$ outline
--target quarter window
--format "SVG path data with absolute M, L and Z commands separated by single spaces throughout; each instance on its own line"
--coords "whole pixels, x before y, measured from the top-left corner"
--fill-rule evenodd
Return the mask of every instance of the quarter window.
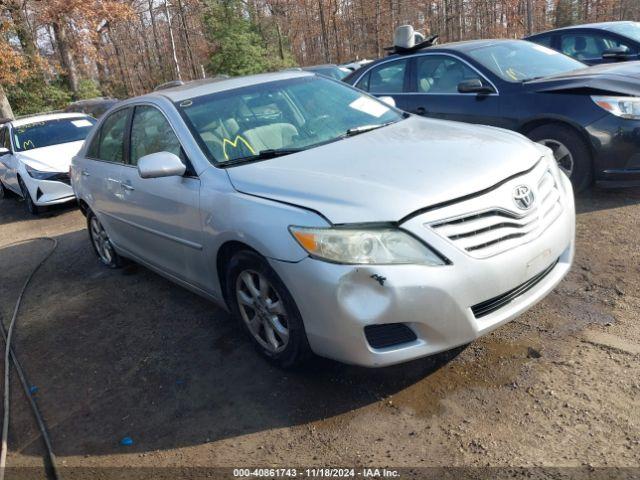
M 124 161 L 124 135 L 128 117 L 129 109 L 124 109 L 113 113 L 106 119 L 102 126 L 98 141 L 97 151 L 92 153 L 93 145 L 89 148 L 89 154 L 95 158 L 107 161 L 121 163 Z
M 458 93 L 458 85 L 465 80 L 478 79 L 484 83 L 487 83 L 477 72 L 461 61 L 452 57 L 441 55 L 426 55 L 424 56 L 416 57 L 416 87 L 418 92 L 425 93 L 453 94 Z
M 138 106 L 135 110 L 132 126 L 131 135 L 131 148 L 130 163 L 135 166 L 141 157 L 154 153 L 165 151 L 175 154 L 185 161 L 185 157 L 179 141 L 172 128 L 164 116 L 158 109 L 148 106 Z
M 357 86 L 363 90 L 378 94 L 383 93 L 402 93 L 403 91 L 407 59 L 386 63 L 374 68 L 364 76 Z

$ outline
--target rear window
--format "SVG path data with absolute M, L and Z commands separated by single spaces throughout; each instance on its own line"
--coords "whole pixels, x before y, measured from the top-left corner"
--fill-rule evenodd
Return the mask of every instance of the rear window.
M 84 140 L 97 120 L 83 116 L 81 117 L 56 119 L 32 123 L 15 127 L 13 131 L 14 143 L 16 151 L 23 151 L 46 147 L 59 144 Z

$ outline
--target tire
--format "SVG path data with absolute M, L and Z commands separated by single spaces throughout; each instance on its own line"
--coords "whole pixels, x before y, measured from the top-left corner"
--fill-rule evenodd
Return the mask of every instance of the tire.
M 556 123 L 543 125 L 534 129 L 528 133 L 528 137 L 534 141 L 550 147 L 553 151 L 560 168 L 570 179 L 575 192 L 581 192 L 591 185 L 593 176 L 592 171 L 593 169 L 591 155 L 587 144 L 579 134 L 570 127 Z
M 312 355 L 300 313 L 290 293 L 282 281 L 264 258 L 252 251 L 247 250 L 236 253 L 229 262 L 226 269 L 226 298 L 231 312 L 238 320 L 253 342 L 257 350 L 267 359 L 282 368 L 293 368 L 301 365 Z M 253 284 L 254 292 L 249 288 L 251 280 Z M 264 284 L 264 290 L 259 288 Z
M 7 198 L 9 196 L 9 192 L 7 188 L 3 185 L 2 181 L 0 181 L 0 200 Z
M 88 210 L 87 215 L 87 225 L 90 241 L 94 250 L 102 264 L 109 268 L 120 268 L 123 264 L 123 259 L 118 254 L 113 247 L 106 232 L 98 219 L 92 211 Z
M 18 178 L 19 184 L 25 204 L 29 213 L 33 215 L 37 215 L 41 212 L 41 208 L 36 205 L 35 204 L 26 186 L 21 178 Z

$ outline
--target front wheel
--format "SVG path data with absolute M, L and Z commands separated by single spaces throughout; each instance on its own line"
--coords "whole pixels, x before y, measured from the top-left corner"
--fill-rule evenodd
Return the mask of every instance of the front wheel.
M 569 178 L 573 185 L 575 191 L 580 192 L 589 187 L 592 181 L 592 166 L 591 155 L 588 147 L 584 139 L 570 127 L 559 124 L 547 124 L 536 128 L 529 133 L 528 137 L 532 140 L 548 147 L 553 151 L 558 166 Z
M 101 262 L 106 266 L 110 268 L 119 268 L 122 264 L 122 260 L 113 247 L 107 233 L 94 213 L 89 210 L 87 217 L 87 225 L 91 242 L 93 247 Z
M 244 329 L 251 338 L 258 351 L 269 360 L 284 368 L 294 367 L 304 362 L 311 354 L 301 316 L 289 291 L 264 258 L 252 251 L 241 251 L 232 257 L 228 265 L 226 275 L 226 290 L 229 307 L 234 316 L 239 319 Z
M 32 198 L 23 180 L 19 177 L 19 184 L 25 204 L 29 213 L 33 215 L 38 215 L 40 212 L 40 208 L 34 203 Z

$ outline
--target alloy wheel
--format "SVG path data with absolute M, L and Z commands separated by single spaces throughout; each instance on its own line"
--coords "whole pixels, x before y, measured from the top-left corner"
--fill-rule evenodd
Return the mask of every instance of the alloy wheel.
M 573 173 L 575 166 L 575 162 L 573 156 L 568 148 L 560 141 L 553 139 L 542 139 L 537 142 L 546 146 L 552 150 L 559 168 L 570 178 Z
M 102 262 L 106 265 L 111 265 L 114 258 L 114 253 L 113 248 L 106 232 L 100 223 L 96 216 L 92 216 L 90 223 L 90 231 L 93 244 Z
M 289 341 L 289 330 L 288 315 L 283 301 L 274 288 L 264 275 L 252 270 L 244 270 L 237 278 L 235 289 L 237 301 L 242 319 L 253 337 L 260 345 L 268 351 L 275 354 L 281 352 L 286 348 Z

